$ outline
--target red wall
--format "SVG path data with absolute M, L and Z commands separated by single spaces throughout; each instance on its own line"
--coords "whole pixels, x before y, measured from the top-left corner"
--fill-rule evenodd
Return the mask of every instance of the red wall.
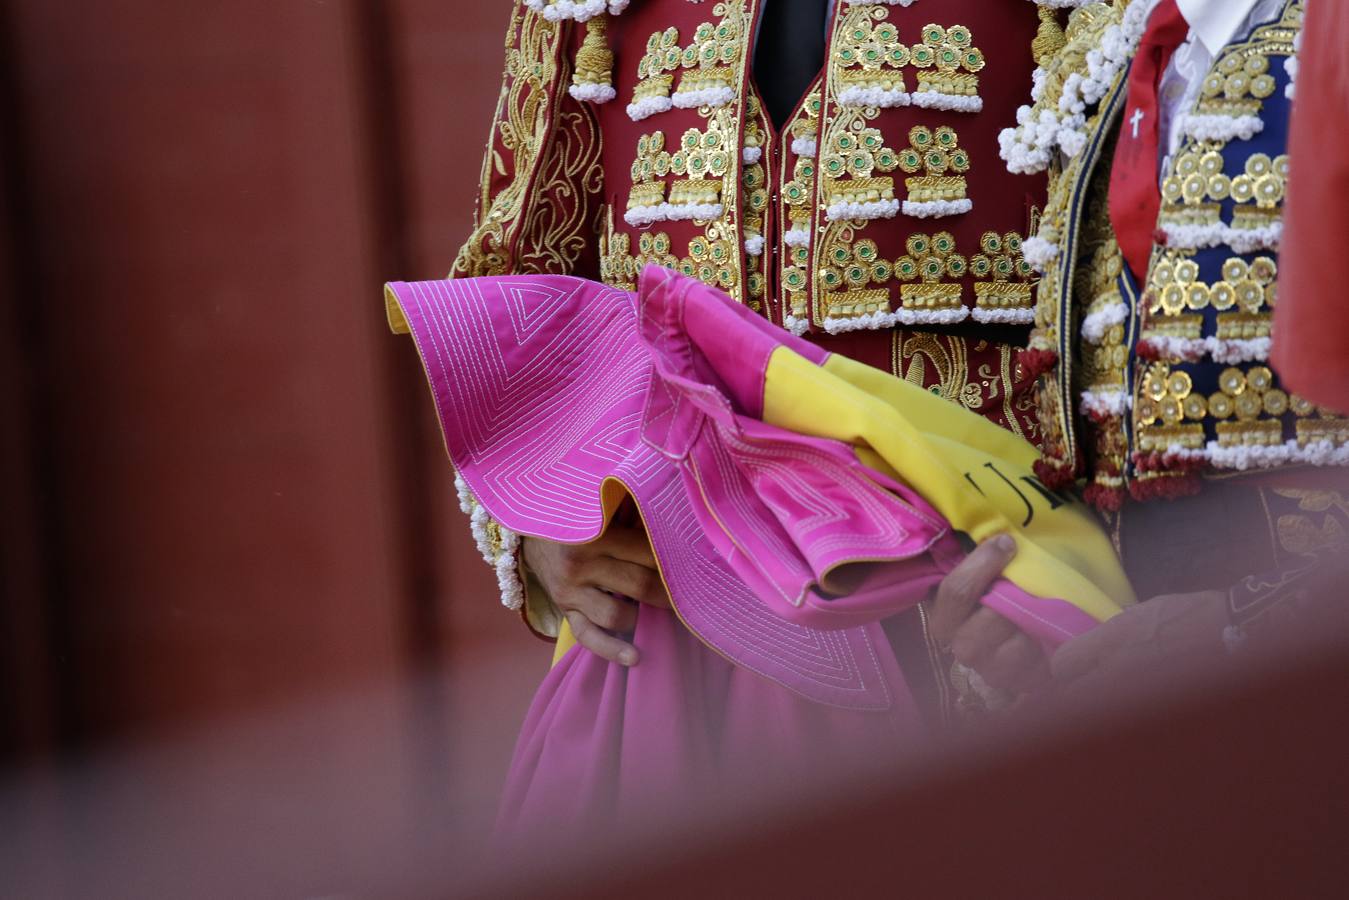
M 436 721 L 449 754 L 461 734 L 479 733 L 478 671 L 497 666 L 485 704 L 517 721 L 548 654 L 499 603 L 460 517 L 412 347 L 383 326 L 382 281 L 443 275 L 469 227 L 480 159 L 498 89 L 508 4 L 426 2 L 202 2 L 57 3 L 17 0 L 0 7 L 0 99 L 8 112 L 0 139 L 0 281 L 10 299 L 0 324 L 6 614 L 3 653 L 11 673 L 11 752 L 23 756 L 195 728 L 219 719 L 375 684 L 407 684 L 411 675 L 435 673 L 412 707 L 389 706 L 350 740 L 373 753 L 397 753 L 402 716 Z M 499 761 L 510 743 L 506 726 L 496 724 L 471 752 Z

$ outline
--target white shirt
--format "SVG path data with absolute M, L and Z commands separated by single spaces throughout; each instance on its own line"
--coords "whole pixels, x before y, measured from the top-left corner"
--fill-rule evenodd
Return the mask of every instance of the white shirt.
M 1237 38 L 1250 34 L 1258 27 L 1276 19 L 1282 12 L 1285 0 L 1176 0 L 1180 10 L 1190 28 L 1190 35 L 1172 57 L 1159 85 L 1159 148 L 1163 157 L 1159 172 L 1168 170 L 1169 159 L 1179 148 L 1184 135 L 1173 127 L 1176 118 L 1193 108 L 1207 76 L 1218 54 Z M 1148 0 L 1150 15 L 1161 0 Z

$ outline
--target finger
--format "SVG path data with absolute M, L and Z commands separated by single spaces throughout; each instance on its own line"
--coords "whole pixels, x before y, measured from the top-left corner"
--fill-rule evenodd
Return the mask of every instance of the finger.
M 1047 658 L 1039 644 L 1027 635 L 1019 633 L 1003 643 L 991 654 L 985 667 L 978 671 L 987 683 L 1002 690 L 1014 693 L 1026 693 L 1048 682 L 1051 676 Z
M 1166 683 L 1165 671 L 1157 666 L 1157 657 L 1132 643 L 1120 646 L 1099 660 L 1097 664 L 1083 675 L 1069 682 L 1056 681 L 1056 691 L 1069 701 L 1078 702 L 1088 698 L 1098 702 L 1103 698 L 1119 698 L 1140 692 L 1157 683 Z
M 592 624 L 610 632 L 629 632 L 635 627 L 637 619 L 637 607 L 633 604 L 596 588 L 583 588 L 570 593 L 560 604 L 565 609 L 578 611 Z
M 982 608 L 974 611 L 956 630 L 950 642 L 951 651 L 958 661 L 972 667 L 988 661 L 1000 646 L 1021 633 L 1017 627 L 1001 615 L 987 608 Z
M 665 587 L 656 570 L 608 557 L 592 560 L 587 572 L 591 584 L 600 589 L 623 595 L 639 602 L 658 607 L 668 607 L 669 603 Z
M 1000 535 L 979 545 L 946 576 L 939 587 L 932 610 L 931 629 L 933 637 L 943 646 L 949 646 L 959 628 L 975 609 L 980 600 L 1002 572 L 1015 553 L 1015 543 L 1010 536 Z
M 598 553 L 652 570 L 658 569 L 645 529 L 618 527 L 612 525 L 594 545 Z
M 1055 678 L 1054 702 L 1058 704 L 1081 704 L 1088 701 L 1098 701 L 1107 691 L 1112 683 L 1109 673 L 1093 668 L 1069 682 L 1060 681 Z
M 1132 629 L 1128 613 L 1124 613 L 1069 641 L 1060 647 L 1051 657 L 1051 667 L 1054 679 L 1061 684 L 1067 684 L 1087 675 L 1097 668 L 1125 642 Z
M 579 610 L 569 610 L 566 615 L 567 620 L 578 643 L 594 654 L 608 661 L 629 667 L 634 666 L 639 662 L 639 654 L 634 646 L 613 636 L 591 622 Z

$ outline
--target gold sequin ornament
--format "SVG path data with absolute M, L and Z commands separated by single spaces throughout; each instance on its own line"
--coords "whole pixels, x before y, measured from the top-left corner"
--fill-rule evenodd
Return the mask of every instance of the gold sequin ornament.
M 605 102 L 614 96 L 612 68 L 613 70 L 614 56 L 607 43 L 607 15 L 599 15 L 587 21 L 585 39 L 576 54 L 572 94 L 579 99 L 595 102 Z
M 905 179 L 910 201 L 918 203 L 962 200 L 966 198 L 966 174 L 970 167 L 969 154 L 959 146 L 956 132 L 948 126 L 938 127 L 935 131 L 924 126 L 915 126 L 909 133 L 910 146 L 898 154 L 898 167 L 906 173 L 925 173 L 921 176 Z
M 907 283 L 900 288 L 903 308 L 918 310 L 947 310 L 960 308 L 962 291 L 959 282 L 968 272 L 968 259 L 956 252 L 955 241 L 950 232 L 940 232 L 930 237 L 924 234 L 912 234 L 906 242 L 907 253 L 894 262 L 893 271 L 895 278 Z

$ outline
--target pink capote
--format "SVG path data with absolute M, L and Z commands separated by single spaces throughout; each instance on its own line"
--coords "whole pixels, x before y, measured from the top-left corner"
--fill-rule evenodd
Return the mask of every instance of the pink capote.
M 506 829 L 594 816 L 612 819 L 675 796 L 753 777 L 803 777 L 918 739 L 922 726 L 880 621 L 917 603 L 964 554 L 947 524 L 917 493 L 863 466 L 849 446 L 786 431 L 761 421 L 767 357 L 782 344 L 819 365 L 828 356 L 697 281 L 649 266 L 635 295 L 572 277 L 528 276 L 391 284 L 426 367 L 450 458 L 480 503 L 503 525 L 519 533 L 567 543 L 595 539 L 605 528 L 600 485 L 617 479 L 636 500 L 678 615 L 642 607 L 633 638 L 643 657 L 630 671 L 575 647 L 549 673 L 531 707 L 516 750 L 501 817 Z M 1012 615 L 1034 601 L 1005 580 L 997 586 Z M 1049 641 L 1064 639 L 1026 616 L 1021 624 Z

